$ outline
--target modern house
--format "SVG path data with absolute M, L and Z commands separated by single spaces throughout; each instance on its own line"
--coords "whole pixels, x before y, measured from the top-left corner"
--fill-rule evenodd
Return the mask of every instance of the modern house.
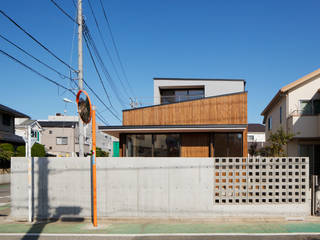
M 237 79 L 201 79 L 179 78 L 154 78 L 154 105 L 125 110 L 123 112 L 123 126 L 104 126 L 100 127 L 101 130 L 120 139 L 120 156 L 131 157 L 218 157 L 227 156 L 232 157 L 247 156 L 247 93 L 245 90 L 245 81 Z
M 247 140 L 248 142 L 248 151 L 253 144 L 256 145 L 256 150 L 258 150 L 264 147 L 266 139 L 265 136 L 265 125 L 257 123 L 249 123 L 248 126 Z
M 1 104 L 0 105 L 0 143 L 10 143 L 14 145 L 15 146 L 17 146 L 25 144 L 25 142 L 23 138 L 22 137 L 15 134 L 15 118 L 29 118 L 29 116 L 10 108 Z
M 288 156 L 308 156 L 310 159 L 310 174 L 320 175 L 320 92 L 320 69 L 319 69 L 281 88 L 265 108 L 261 114 L 265 117 L 263 121 L 266 125 L 266 138 L 268 139 L 270 133 L 274 132 L 281 128 L 286 132 L 294 134 L 294 138 L 287 146 L 285 150 Z

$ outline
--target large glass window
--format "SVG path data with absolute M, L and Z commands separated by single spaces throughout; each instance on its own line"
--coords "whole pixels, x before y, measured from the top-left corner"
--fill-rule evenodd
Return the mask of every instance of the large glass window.
M 126 156 L 129 157 L 180 157 L 180 134 L 126 134 Z
M 179 157 L 180 155 L 180 139 L 179 134 L 154 134 L 153 136 L 154 142 L 153 140 L 154 152 L 153 156 L 156 157 Z
M 152 155 L 152 135 L 150 134 L 131 134 L 126 136 L 126 156 L 131 157 L 151 157 Z
M 215 133 L 214 136 L 214 157 L 241 157 L 242 155 L 242 133 Z
M 300 114 L 305 115 L 316 115 L 320 113 L 320 100 L 318 99 L 314 99 L 316 100 L 300 100 Z
M 196 88 L 192 89 L 162 89 L 160 90 L 161 100 L 161 104 L 164 104 L 178 102 L 189 100 L 192 100 L 202 98 L 204 97 L 204 88 Z

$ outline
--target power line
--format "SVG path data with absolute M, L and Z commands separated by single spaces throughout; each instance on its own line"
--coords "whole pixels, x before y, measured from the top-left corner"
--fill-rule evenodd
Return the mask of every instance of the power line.
M 84 36 L 85 42 L 89 52 L 90 57 L 92 61 L 97 74 L 101 84 L 105 93 L 110 104 L 110 106 L 112 106 L 113 107 L 108 94 L 106 90 L 105 86 L 100 74 L 95 62 L 95 61 L 92 54 L 88 44 L 88 42 L 85 34 Z
M 96 110 L 96 115 L 105 125 L 109 125 L 108 121 L 100 114 L 102 113 L 100 113 L 97 111 Z
M 0 13 L 4 16 L 20 29 L 22 31 L 27 35 L 34 41 L 49 53 L 59 61 L 75 72 L 77 72 L 77 70 L 76 70 L 60 58 L 50 50 L 34 37 L 24 29 L 11 18 L 5 13 L 1 10 L 0 9 Z
M 127 91 L 126 88 L 126 87 L 121 79 L 116 67 L 116 66 L 108 49 L 105 42 L 104 38 L 103 38 L 101 30 L 95 14 L 90 0 L 88 0 L 89 6 L 91 10 L 92 15 L 94 19 L 95 24 L 98 30 L 99 35 L 102 42 L 105 50 L 108 56 L 116 74 L 118 79 L 120 82 L 124 90 L 126 95 L 130 98 L 130 96 Z
M 111 87 L 115 93 L 115 95 L 119 102 L 124 108 L 125 104 L 122 99 L 121 100 L 120 94 L 113 80 L 104 63 L 99 52 L 93 39 L 92 38 L 88 28 L 86 24 L 84 26 L 84 30 L 85 40 L 88 41 L 88 42 L 92 49 L 103 71 L 103 72 Z
M 53 0 L 50 0 L 60 11 L 72 21 L 78 25 L 78 24 L 75 20 L 74 18 L 73 18 L 62 8 Z
M 129 88 L 133 94 L 134 95 L 135 95 L 132 87 L 131 86 L 129 81 L 128 80 L 127 75 L 124 68 L 123 64 L 120 57 L 119 51 L 116 44 L 114 36 L 111 29 L 111 25 L 108 19 L 105 9 L 101 0 L 100 1 L 100 2 L 102 9 L 105 20 L 106 20 L 109 31 L 112 41 L 117 57 L 120 64 L 121 69 L 129 87 Z
M 62 85 L 46 76 L 32 68 L 9 54 L 4 51 L 0 49 L 0 53 L 6 56 L 12 60 L 16 62 L 33 72 L 50 82 L 56 85 L 57 86 L 62 88 L 70 92 L 75 96 L 77 95 L 70 89 Z
M 105 107 L 113 116 L 121 122 L 121 119 L 107 106 L 98 95 L 89 85 L 85 80 L 83 80 L 85 84 L 88 88 L 95 96 Z
M 28 52 L 20 47 L 16 44 L 11 41 L 2 35 L 0 33 L 0 38 L 1 38 L 15 47 L 27 55 L 43 65 L 56 73 L 62 78 L 66 78 L 72 80 L 70 81 L 74 81 L 75 80 L 70 77 L 66 75 L 65 75 L 52 67 L 45 63 Z

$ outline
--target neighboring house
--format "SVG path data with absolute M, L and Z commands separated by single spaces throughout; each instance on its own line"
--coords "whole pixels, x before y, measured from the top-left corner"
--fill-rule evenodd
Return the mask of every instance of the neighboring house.
M 39 120 L 38 122 L 42 128 L 42 137 L 41 141 L 45 148 L 47 153 L 51 155 L 62 156 L 79 156 L 79 139 L 78 116 L 64 116 L 60 114 L 55 115 L 57 116 L 49 116 L 47 120 Z M 90 153 L 90 143 L 89 138 L 86 134 L 85 138 L 84 151 L 85 156 Z M 89 131 L 87 125 L 85 128 L 85 134 Z
M 106 126 L 98 127 L 103 131 L 120 139 L 120 156 L 133 157 L 219 157 L 225 156 L 234 157 L 247 156 L 247 92 L 245 92 L 245 80 L 219 79 L 198 79 L 176 78 L 154 78 L 154 106 L 142 107 L 123 111 L 123 126 Z
M 23 137 L 25 140 L 27 137 L 27 133 L 29 125 L 31 128 L 31 137 L 35 139 L 35 142 L 41 144 L 42 134 L 42 128 L 38 122 L 36 121 L 38 120 L 34 120 L 27 118 L 18 118 L 20 119 L 15 119 L 15 131 L 16 135 Z
M 8 107 L 1 104 L 0 105 L 0 143 L 10 143 L 16 146 L 25 144 L 24 140 L 22 137 L 15 134 L 15 119 L 18 118 L 28 118 L 30 117 L 26 115 Z
M 113 156 L 114 149 L 113 144 L 115 142 L 116 142 L 120 141 L 116 138 L 110 135 L 105 133 L 97 128 L 99 127 L 97 124 L 96 135 L 96 147 L 102 148 L 100 149 L 106 152 L 108 152 L 110 157 Z
M 258 150 L 264 147 L 266 139 L 265 138 L 265 125 L 256 123 L 249 123 L 248 126 L 248 131 L 247 135 L 248 143 L 248 150 L 250 149 L 251 145 L 256 144 L 256 150 Z
M 320 175 L 320 95 L 319 91 L 320 87 L 320 69 L 319 69 L 281 88 L 260 115 L 265 116 L 263 121 L 266 125 L 266 138 L 268 139 L 269 135 L 281 128 L 287 133 L 291 133 L 295 135 L 292 141 L 287 145 L 285 150 L 288 156 L 308 156 L 310 159 L 310 174 Z

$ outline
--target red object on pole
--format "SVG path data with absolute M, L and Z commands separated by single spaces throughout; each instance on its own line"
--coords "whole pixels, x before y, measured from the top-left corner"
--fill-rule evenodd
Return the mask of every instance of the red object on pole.
M 95 110 L 93 106 L 92 113 L 92 154 L 92 164 L 93 188 L 93 224 L 96 228 L 97 224 L 97 202 L 96 183 L 96 127 Z

